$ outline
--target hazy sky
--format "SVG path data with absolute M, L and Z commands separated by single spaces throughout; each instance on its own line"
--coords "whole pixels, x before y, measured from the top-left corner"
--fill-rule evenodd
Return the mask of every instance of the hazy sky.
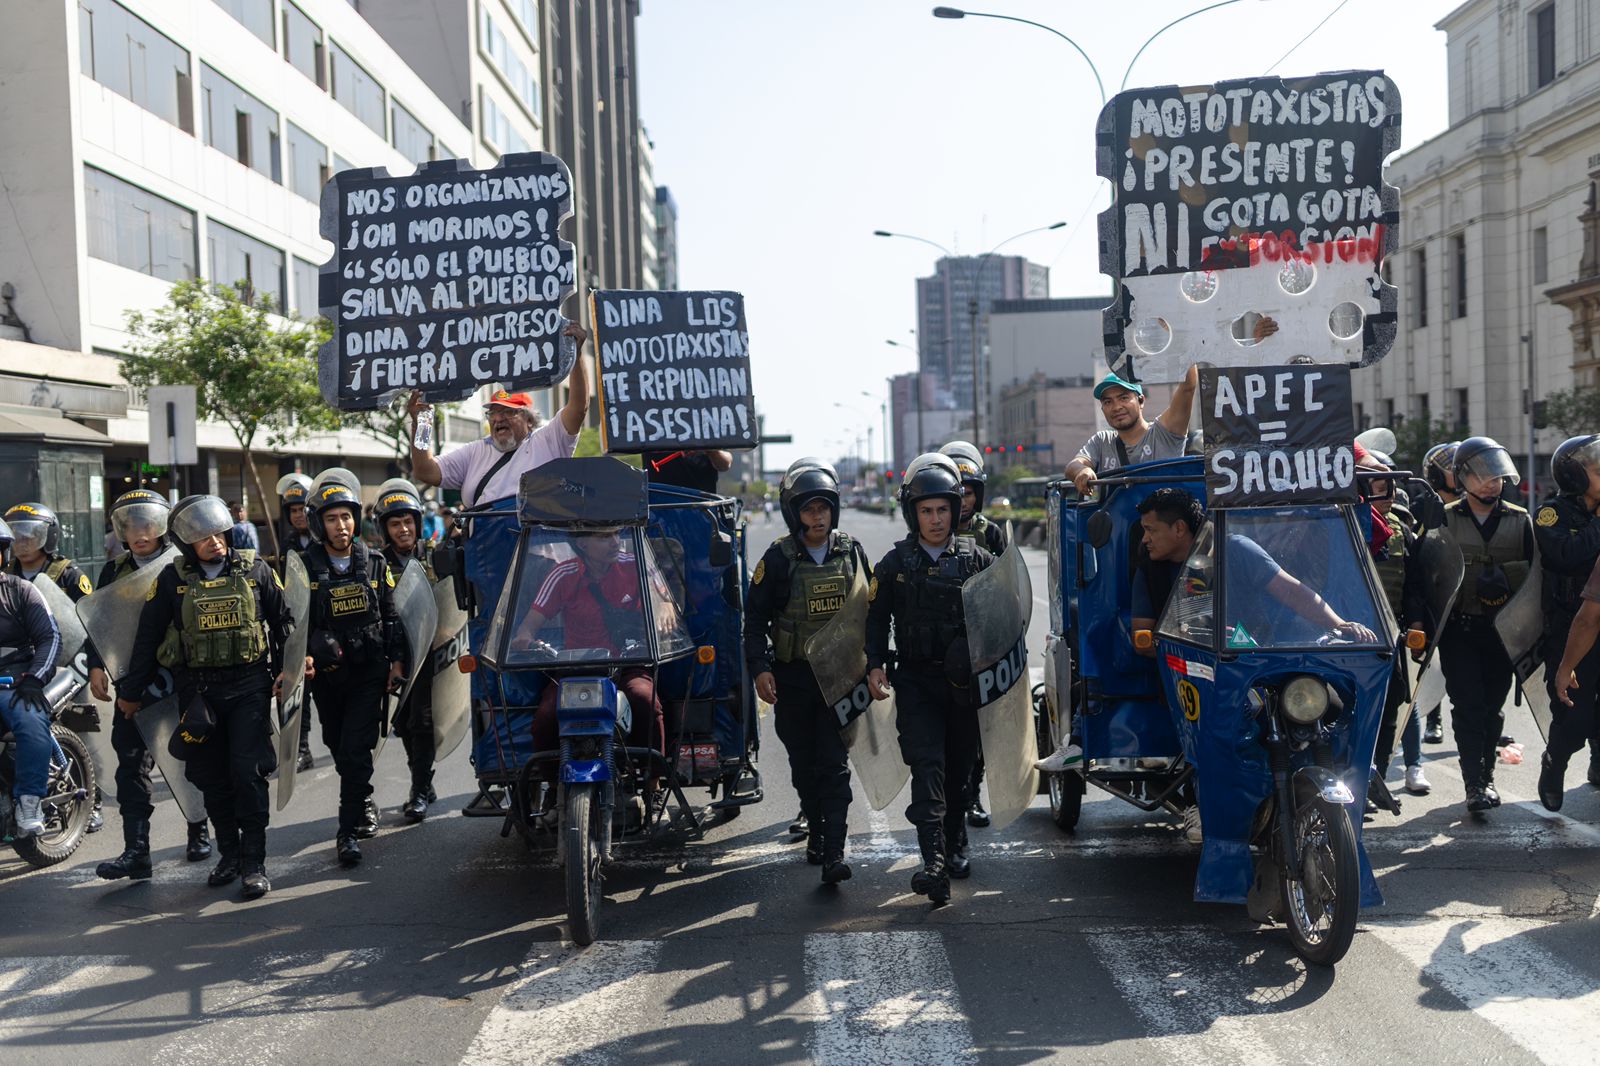
M 754 383 L 769 433 L 793 433 L 795 445 L 768 448 L 768 466 L 780 466 L 805 453 L 848 455 L 870 419 L 879 437 L 887 377 L 914 368 L 914 348 L 886 346 L 889 337 L 914 345 L 915 277 L 930 273 L 938 251 L 916 242 L 873 237 L 874 228 L 916 234 L 964 254 L 981 254 L 1016 233 L 1062 220 L 1068 228 L 1016 240 L 1004 249 L 1050 266 L 1053 297 L 1109 294 L 1095 258 L 1094 215 L 1109 203 L 1109 188 L 1093 171 L 1093 124 L 1102 103 L 1088 64 L 1066 42 L 1038 28 L 991 19 L 937 20 L 922 0 L 645 0 L 639 17 L 640 111 L 654 143 L 656 181 L 670 186 L 679 208 L 680 284 L 685 289 L 735 289 L 746 295 Z M 1403 147 L 1409 150 L 1446 126 L 1445 35 L 1433 27 L 1455 0 L 1240 0 L 1164 32 L 1138 60 L 1127 85 L 1197 84 L 1262 74 L 1299 75 L 1350 68 L 1383 68 L 1403 93 Z M 1115 94 L 1139 45 L 1168 21 L 1205 6 L 1204 0 L 993 0 L 978 9 L 1044 22 L 1073 38 L 1096 63 L 1108 96 Z M 1278 64 L 1331 11 L 1332 18 Z

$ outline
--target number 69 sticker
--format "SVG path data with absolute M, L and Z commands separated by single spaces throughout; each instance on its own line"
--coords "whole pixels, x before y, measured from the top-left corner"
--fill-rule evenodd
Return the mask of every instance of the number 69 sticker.
M 1191 682 L 1185 679 L 1181 679 L 1176 683 L 1177 698 L 1186 719 L 1191 722 L 1197 721 L 1201 710 L 1200 697 L 1197 687 Z

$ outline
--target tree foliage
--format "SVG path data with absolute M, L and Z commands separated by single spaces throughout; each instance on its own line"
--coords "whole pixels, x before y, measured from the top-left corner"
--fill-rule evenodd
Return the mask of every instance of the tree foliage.
M 1576 386 L 1549 394 L 1545 399 L 1545 418 L 1548 425 L 1558 428 L 1566 438 L 1596 432 L 1600 424 L 1600 389 L 1590 386 Z
M 358 431 L 389 449 L 393 453 L 395 463 L 408 478 L 412 474 L 410 452 L 413 436 L 411 419 L 408 410 L 409 394 L 402 392 L 388 405 L 367 411 L 344 412 L 341 416 L 343 426 Z M 453 404 L 434 404 L 435 452 L 441 451 L 445 444 L 442 436 L 447 416 L 457 405 Z

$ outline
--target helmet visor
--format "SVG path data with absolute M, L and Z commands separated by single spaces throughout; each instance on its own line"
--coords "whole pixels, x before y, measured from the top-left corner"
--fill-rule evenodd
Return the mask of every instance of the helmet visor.
M 47 543 L 50 530 L 50 523 L 34 518 L 16 518 L 11 521 L 10 525 L 14 540 L 15 547 L 27 552 L 43 552 Z
M 233 520 L 223 501 L 215 497 L 206 496 L 173 515 L 170 520 L 170 531 L 182 543 L 192 545 L 212 536 L 227 533 L 233 527 Z
M 1462 474 L 1475 476 L 1483 479 L 1504 478 L 1508 484 L 1515 485 L 1520 482 L 1520 477 L 1509 455 L 1504 448 L 1494 448 L 1472 455 L 1458 465 Z
M 159 538 L 167 532 L 169 508 L 156 503 L 144 502 L 124 506 L 114 510 L 111 517 L 114 530 L 119 540 L 126 542 L 142 538 Z
M 1597 439 L 1575 450 L 1570 454 L 1570 458 L 1588 470 L 1600 472 L 1600 439 Z

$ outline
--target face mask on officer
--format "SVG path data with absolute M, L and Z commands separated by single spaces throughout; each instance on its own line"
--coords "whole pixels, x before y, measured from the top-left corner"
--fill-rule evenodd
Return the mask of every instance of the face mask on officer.
M 941 545 L 949 538 L 951 530 L 951 509 L 948 499 L 938 498 L 918 501 L 916 505 L 916 516 L 921 540 L 931 545 Z

